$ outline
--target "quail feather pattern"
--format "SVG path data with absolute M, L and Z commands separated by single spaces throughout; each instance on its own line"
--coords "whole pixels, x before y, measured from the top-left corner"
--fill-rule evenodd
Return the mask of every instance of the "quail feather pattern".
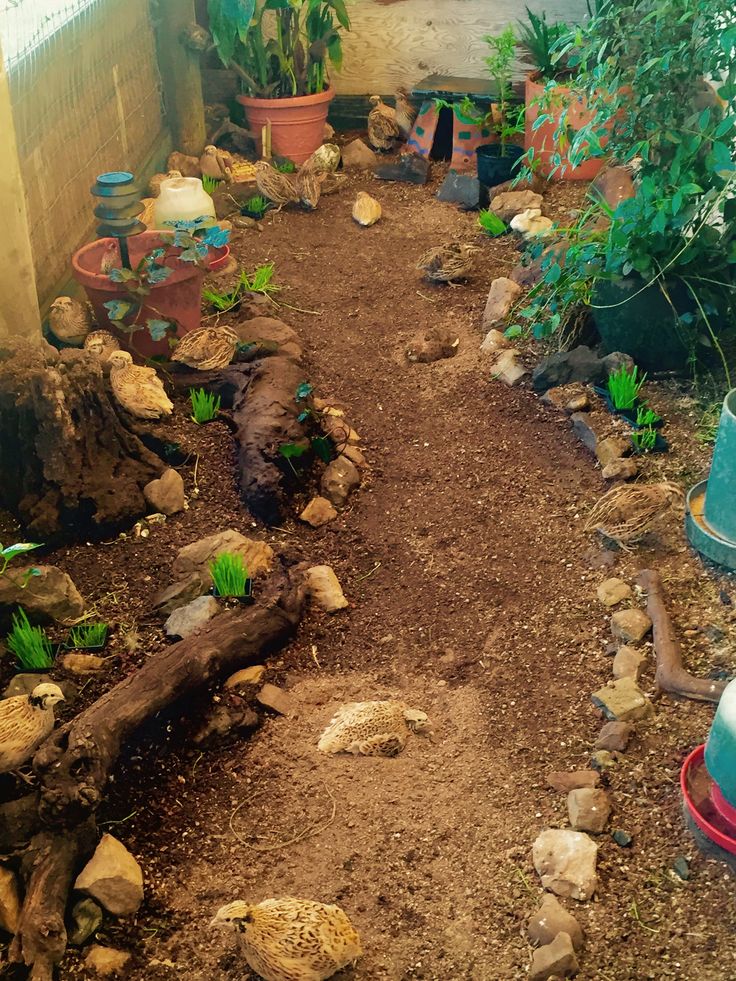
M 477 246 L 463 243 L 451 243 L 446 245 L 433 248 L 424 253 L 417 263 L 417 268 L 425 273 L 426 279 L 436 282 L 451 282 L 468 277 L 473 269 L 475 253 L 479 251 Z
M 73 297 L 61 296 L 54 300 L 49 311 L 49 327 L 58 340 L 68 344 L 81 346 L 89 333 L 93 322 L 91 310 L 88 305 Z
M 50 734 L 54 726 L 54 717 L 53 706 L 64 699 L 61 689 L 56 684 L 44 683 L 35 687 L 31 695 L 22 695 L 0 700 L 0 774 L 14 770 L 31 758 L 35 751 Z
M 400 86 L 396 92 L 395 98 L 396 106 L 395 111 L 396 121 L 403 139 L 408 140 L 412 130 L 417 114 L 416 110 L 408 98 L 409 94 L 406 88 Z
M 235 901 L 220 909 L 210 925 L 236 930 L 247 964 L 265 981 L 324 981 L 362 955 L 360 937 L 341 907 L 308 900 L 287 897 L 266 900 L 256 905 Z
M 271 165 L 264 161 L 259 161 L 255 164 L 256 184 L 261 195 L 279 206 L 279 209 L 288 203 L 299 203 L 300 197 L 293 181 L 287 175 L 275 170 Z
M 124 351 L 115 351 L 109 356 L 111 389 L 115 398 L 122 407 L 136 417 L 146 419 L 155 419 L 172 413 L 173 404 L 166 394 L 163 384 L 154 369 L 133 364 L 131 355 Z
M 84 344 L 84 349 L 89 351 L 95 355 L 104 363 L 108 361 L 111 354 L 116 351 L 120 350 L 120 343 L 110 332 L 101 330 L 91 332 L 85 339 Z
M 185 335 L 178 343 L 171 357 L 172 361 L 178 362 L 201 371 L 222 369 L 231 363 L 238 344 L 238 335 L 231 329 L 224 326 L 199 328 Z
M 400 136 L 400 131 L 396 116 L 396 111 L 391 107 L 384 104 L 380 96 L 374 95 L 369 99 L 372 106 L 368 116 L 367 127 L 369 141 L 375 149 L 384 150 L 390 149 L 394 141 Z
M 643 537 L 651 528 L 655 521 L 674 505 L 680 504 L 683 499 L 683 490 L 676 484 L 669 481 L 643 485 L 624 485 L 614 488 L 602 496 L 596 504 L 586 520 L 585 531 L 596 530 L 625 549 Z
M 372 701 L 348 703 L 340 707 L 318 741 L 318 748 L 321 752 L 333 754 L 343 752 L 358 755 L 375 755 L 394 757 L 402 751 L 411 732 L 420 732 L 429 726 L 428 715 L 418 710 L 409 708 L 404 702 L 391 700 Z

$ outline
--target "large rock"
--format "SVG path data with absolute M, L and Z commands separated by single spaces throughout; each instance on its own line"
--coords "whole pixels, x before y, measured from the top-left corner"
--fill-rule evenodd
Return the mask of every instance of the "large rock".
M 99 902 L 106 910 L 116 916 L 126 916 L 135 913 L 143 901 L 143 878 L 141 868 L 136 860 L 123 844 L 109 834 L 104 834 L 92 857 L 79 875 L 75 883 L 75 889 L 88 895 Z
M 208 587 L 211 583 L 209 564 L 219 553 L 228 552 L 241 555 L 249 575 L 254 578 L 271 570 L 275 552 L 267 543 L 246 537 L 237 531 L 230 529 L 212 535 L 182 548 L 179 552 L 173 564 L 172 571 L 175 578 L 183 581 L 195 576 Z
M 594 745 L 594 749 L 612 752 L 625 752 L 629 742 L 634 732 L 634 727 L 628 723 L 619 721 L 613 721 L 605 724 L 602 728 Z
M 71 682 L 67 680 L 54 679 L 46 673 L 27 673 L 21 672 L 13 676 L 3 692 L 3 698 L 8 698 L 20 695 L 29 695 L 39 684 L 50 683 L 56 684 L 61 688 L 68 706 L 77 698 L 78 688 Z
M 143 490 L 144 497 L 154 511 L 169 516 L 184 510 L 185 504 L 184 482 L 181 476 L 176 470 L 170 468 L 165 470 L 161 477 L 148 483 Z
M 79 619 L 84 611 L 84 602 L 71 577 L 57 567 L 48 565 L 32 565 L 17 567 L 12 565 L 0 580 L 0 607 L 10 608 L 21 604 L 32 622 L 47 622 L 51 620 L 65 622 Z M 30 576 L 26 580 L 25 573 L 31 569 L 37 569 L 39 574 Z
M 560 903 L 554 895 L 547 893 L 543 897 L 540 908 L 531 916 L 527 924 L 527 934 L 531 943 L 540 946 L 550 944 L 560 932 L 567 933 L 570 937 L 575 950 L 579 950 L 583 947 L 584 938 L 582 930 L 578 922 Z
M 577 412 L 583 412 L 589 409 L 590 403 L 587 387 L 583 384 L 576 381 L 567 385 L 550 388 L 542 395 L 540 401 L 570 414 Z
M 516 359 L 518 355 L 518 351 L 514 348 L 510 348 L 501 352 L 491 366 L 491 376 L 494 380 L 498 380 L 510 387 L 517 386 L 528 373 L 527 369 L 517 363 Z
M 571 937 L 565 932 L 560 932 L 551 943 L 539 948 L 534 951 L 529 976 L 529 981 L 546 981 L 553 978 L 557 979 L 571 977 L 578 973 L 579 967 Z
M 614 460 L 602 468 L 602 476 L 605 480 L 610 481 L 618 480 L 625 481 L 632 479 L 638 474 L 638 465 L 636 461 L 633 457 L 627 457 Z
M 496 194 L 491 198 L 490 209 L 500 218 L 506 222 L 522 212 L 530 208 L 543 208 L 543 196 L 531 190 L 522 190 L 520 191 L 508 191 Z
M 611 619 L 611 630 L 614 637 L 621 640 L 625 643 L 638 643 L 652 630 L 652 621 L 646 613 L 636 608 L 615 612 Z
M 598 786 L 600 779 L 599 773 L 592 769 L 577 771 L 555 771 L 548 773 L 546 779 L 547 783 L 551 788 L 560 792 L 568 792 L 577 788 L 590 788 Z
M 186 639 L 200 630 L 221 610 L 216 597 L 209 595 L 197 597 L 185 606 L 180 607 L 171 613 L 164 626 L 165 634 L 171 638 Z
M 509 341 L 502 332 L 495 328 L 488 331 L 483 340 L 480 346 L 480 352 L 487 355 L 494 354 L 511 346 Z
M 165 615 L 170 613 L 200 596 L 210 587 L 211 581 L 202 579 L 197 573 L 185 579 L 178 581 L 158 592 L 154 597 L 152 603 L 153 607 Z
M 613 661 L 612 668 L 614 678 L 617 679 L 628 677 L 638 682 L 642 675 L 647 661 L 646 657 L 634 648 L 624 645 L 617 651 Z
M 10 870 L 0 865 L 0 930 L 11 935 L 16 934 L 20 912 L 20 898 L 15 874 Z
M 377 164 L 378 160 L 377 154 L 360 139 L 355 139 L 344 147 L 341 152 L 343 169 L 371 169 Z
M 580 901 L 588 900 L 593 896 L 597 888 L 596 866 L 598 849 L 592 839 L 582 833 L 566 829 L 550 829 L 541 833 L 533 844 L 533 860 L 535 868 L 540 876 L 543 887 L 562 897 L 568 897 Z
M 299 515 L 300 520 L 315 528 L 321 527 L 337 518 L 338 513 L 332 504 L 326 498 L 319 496 L 315 496 L 307 505 Z
M 349 496 L 360 484 L 360 474 L 354 464 L 344 455 L 340 455 L 327 466 L 322 475 L 320 485 L 323 494 L 333 505 L 340 506 L 345 504 Z
M 604 580 L 597 588 L 596 594 L 599 601 L 606 607 L 613 607 L 626 600 L 631 599 L 633 595 L 631 587 L 623 580 L 619 578 L 614 577 Z
M 410 183 L 420 185 L 426 184 L 429 178 L 430 164 L 428 159 L 412 152 L 403 152 L 397 162 L 385 163 L 375 168 L 374 173 L 377 178 L 385 180 Z
M 571 382 L 602 383 L 605 378 L 605 368 L 602 360 L 589 347 L 580 345 L 570 351 L 556 352 L 542 359 L 535 368 L 532 375 L 534 390 L 542 392 L 554 386 L 564 385 Z
M 509 278 L 499 277 L 492 281 L 484 311 L 482 323 L 483 329 L 488 330 L 493 327 L 504 322 L 521 291 L 521 287 Z
M 604 830 L 610 814 L 611 806 L 607 793 L 603 789 L 581 788 L 569 792 L 567 800 L 568 814 L 571 826 L 576 831 L 581 831 L 599 834 Z
M 279 687 L 272 684 L 265 684 L 256 697 L 258 702 L 265 707 L 269 708 L 281 715 L 292 718 L 298 716 L 298 706 L 294 698 L 290 694 Z
M 462 173 L 450 169 L 437 194 L 437 199 L 443 202 L 458 204 L 464 210 L 470 211 L 479 209 L 484 207 L 488 199 L 488 194 L 487 190 L 474 174 Z
M 77 675 L 84 676 L 97 674 L 105 668 L 107 664 L 107 659 L 98 655 L 72 652 L 63 655 L 58 659 L 58 663 L 67 671 L 72 674 Z
M 623 677 L 598 690 L 591 695 L 591 699 L 596 706 L 602 709 L 607 719 L 622 721 L 635 721 L 651 717 L 654 713 L 654 708 L 646 695 L 642 692 L 634 679 L 630 677 Z
M 338 580 L 332 568 L 326 565 L 310 567 L 305 574 L 305 583 L 307 594 L 316 605 L 327 613 L 334 613 L 349 606 Z
M 625 456 L 631 451 L 632 447 L 630 440 L 619 437 L 609 437 L 598 442 L 595 450 L 596 456 L 602 468 L 606 467 Z
M 131 953 L 99 945 L 93 945 L 85 957 L 84 964 L 88 969 L 103 977 L 123 974 L 126 969 L 131 958 Z
M 570 417 L 574 434 L 592 454 L 596 454 L 598 443 L 604 439 L 604 434 L 607 421 L 596 415 L 588 412 L 574 412 Z

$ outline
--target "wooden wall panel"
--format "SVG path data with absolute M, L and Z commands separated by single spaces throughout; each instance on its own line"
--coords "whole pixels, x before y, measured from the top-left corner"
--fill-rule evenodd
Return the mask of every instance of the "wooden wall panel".
M 524 0 L 395 0 L 381 3 L 376 0 L 356 0 L 348 6 L 354 30 L 344 37 L 344 67 L 341 73 L 332 73 L 337 92 L 344 95 L 392 92 L 398 84 L 412 85 L 426 75 L 435 72 L 457 76 L 476 77 L 485 75 L 483 57 L 487 50 L 482 37 L 488 33 L 498 33 L 524 15 Z M 586 12 L 585 0 L 548 0 L 544 5 L 530 0 L 529 7 L 538 12 L 545 8 L 548 21 L 562 19 L 572 22 L 582 19 Z M 518 74 L 524 73 L 520 64 Z

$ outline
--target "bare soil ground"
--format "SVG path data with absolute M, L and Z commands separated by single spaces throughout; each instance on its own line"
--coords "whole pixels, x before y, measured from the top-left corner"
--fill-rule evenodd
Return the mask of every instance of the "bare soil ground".
M 269 665 L 269 679 L 287 688 L 300 706 L 298 719 L 272 716 L 252 738 L 203 753 L 188 745 L 189 728 L 175 715 L 131 749 L 119 769 L 103 821 L 140 858 L 148 896 L 136 919 L 104 928 L 97 939 L 134 952 L 133 979 L 245 979 L 251 976 L 229 939 L 206 928 L 216 908 L 229 901 L 291 894 L 341 904 L 360 931 L 366 954 L 344 980 L 509 981 L 526 977 L 531 957 L 522 924 L 542 896 L 531 862 L 531 844 L 541 829 L 567 825 L 565 799 L 544 784 L 548 770 L 585 767 L 601 722 L 589 695 L 612 677 L 607 613 L 595 600 L 596 585 L 610 573 L 630 580 L 649 564 L 663 572 L 690 669 L 734 671 L 733 608 L 719 600 L 719 590 L 735 597 L 734 582 L 703 565 L 687 548 L 680 518 L 673 514 L 638 552 L 613 554 L 614 568 L 598 568 L 601 545 L 582 531 L 585 514 L 605 488 L 592 458 L 573 437 L 567 419 L 541 404 L 528 388 L 509 389 L 494 381 L 478 351 L 480 316 L 490 280 L 515 266 L 518 255 L 511 239 L 485 240 L 477 271 L 466 286 L 439 288 L 423 283 L 414 263 L 424 249 L 454 237 L 477 241 L 475 218 L 435 201 L 439 175 L 427 188 L 390 185 L 354 175 L 343 192 L 323 199 L 316 213 L 285 212 L 266 219 L 263 230 L 235 234 L 235 254 L 247 269 L 273 258 L 286 304 L 278 314 L 297 328 L 309 351 L 309 375 L 319 394 L 340 400 L 363 440 L 372 475 L 337 521 L 316 532 L 288 521 L 282 530 L 255 529 L 236 501 L 226 432 L 209 427 L 196 436 L 198 489 L 189 512 L 152 531 L 150 538 L 68 550 L 58 558 L 111 618 L 138 631 L 138 647 L 115 639 L 119 671 L 132 670 L 161 643 L 159 627 L 145 600 L 167 577 L 177 547 L 227 525 L 294 549 L 336 570 L 352 606 L 333 617 L 310 613 L 294 643 Z M 587 934 L 579 977 L 585 981 L 721 981 L 736 978 L 734 884 L 723 866 L 700 855 L 682 824 L 677 772 L 686 752 L 705 738 L 713 707 L 659 698 L 655 720 L 640 724 L 628 752 L 607 775 L 614 807 L 611 826 L 633 834 L 633 847 L 621 850 L 607 833 L 599 837 L 600 894 L 589 904 L 570 904 Z M 321 756 L 315 740 L 339 702 L 397 696 L 431 715 L 433 738 L 413 737 L 402 755 L 392 760 Z M 707 467 L 708 453 L 695 440 L 696 407 L 671 383 L 649 388 L 653 407 L 668 416 L 672 454 L 646 463 L 651 472 L 691 481 Z M 409 365 L 403 352 L 414 333 L 438 323 L 451 324 L 461 339 L 457 357 L 430 365 Z M 381 200 L 385 218 L 369 230 L 349 219 L 355 190 L 367 189 Z M 556 186 L 547 193 L 547 213 L 560 218 L 580 199 L 579 189 Z M 691 861 L 691 878 L 684 883 L 670 871 L 678 855 Z M 59 976 L 76 978 L 83 968 L 72 953 Z M 190 495 L 194 487 L 192 460 L 183 470 Z M 653 660 L 643 685 L 653 689 Z

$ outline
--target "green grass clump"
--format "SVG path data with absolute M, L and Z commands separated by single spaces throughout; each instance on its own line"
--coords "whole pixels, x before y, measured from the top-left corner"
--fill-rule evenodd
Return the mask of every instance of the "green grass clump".
M 293 161 L 289 160 L 285 160 L 273 163 L 274 169 L 279 172 L 288 174 L 291 173 L 295 173 L 297 168 Z
M 222 597 L 241 597 L 246 595 L 246 584 L 249 578 L 242 555 L 228 552 L 224 552 L 217 555 L 209 565 L 209 569 L 213 584 L 218 594 Z
M 501 218 L 489 209 L 480 211 L 478 218 L 478 226 L 488 235 L 494 237 L 504 234 L 508 228 Z
M 190 389 L 189 393 L 192 410 L 192 420 L 198 424 L 202 424 L 213 420 L 217 415 L 220 409 L 221 400 L 220 397 L 208 392 L 203 389 Z
M 70 630 L 66 640 L 66 646 L 75 649 L 84 649 L 100 647 L 104 644 L 107 636 L 108 628 L 106 623 L 93 623 L 75 627 Z
M 231 290 L 222 292 L 205 286 L 202 291 L 202 297 L 220 313 L 226 312 L 234 308 L 243 298 L 246 293 L 259 293 L 267 297 L 280 291 L 281 287 L 272 281 L 275 270 L 274 262 L 259 265 L 252 274 L 248 274 L 245 270 L 241 270 L 240 275 L 235 285 Z
M 640 390 L 646 379 L 646 373 L 639 378 L 637 365 L 630 372 L 624 364 L 619 370 L 611 374 L 608 379 L 608 391 L 613 404 L 616 409 L 632 409 L 638 397 Z
M 15 656 L 19 665 L 25 669 L 50 668 L 54 662 L 51 642 L 42 627 L 31 626 L 24 610 L 21 606 L 12 617 L 12 628 L 6 639 L 7 647 Z
M 636 422 L 637 426 L 649 428 L 654 427 L 657 423 L 661 421 L 661 417 L 649 407 L 643 405 L 638 407 L 637 411 Z
M 270 201 L 265 197 L 261 195 L 255 195 L 247 200 L 244 206 L 245 210 L 257 214 L 261 214 L 270 208 Z
M 213 193 L 218 187 L 220 185 L 221 181 L 215 178 L 211 177 L 207 175 L 202 175 L 202 182 L 204 189 L 208 194 L 212 195 Z
M 641 453 L 647 453 L 655 448 L 657 436 L 656 428 L 648 427 L 632 433 L 631 439 L 636 452 Z

